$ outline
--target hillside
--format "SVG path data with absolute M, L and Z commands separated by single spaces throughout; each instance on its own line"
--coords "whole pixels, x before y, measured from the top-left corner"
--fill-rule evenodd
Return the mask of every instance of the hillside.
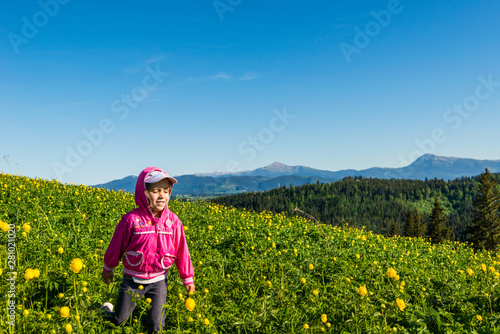
M 447 181 L 435 179 L 425 181 L 396 179 L 387 180 L 358 177 L 349 177 L 340 181 L 324 184 L 317 183 L 291 187 L 284 187 L 263 192 L 233 195 L 211 199 L 212 202 L 242 209 L 257 211 L 269 211 L 277 213 L 283 212 L 289 215 L 299 214 L 293 210 L 298 208 L 326 224 L 337 226 L 347 223 L 351 226 L 358 227 L 364 226 L 369 230 L 379 234 L 387 233 L 391 225 L 394 224 L 402 234 L 408 208 L 413 211 L 418 210 L 425 220 L 431 212 L 435 196 L 439 197 L 441 203 L 445 208 L 449 226 L 452 230 L 456 240 L 466 240 L 465 230 L 472 219 L 472 200 L 475 196 L 476 190 L 476 183 L 475 178 L 463 178 Z M 495 175 L 500 181 L 500 174 Z
M 452 243 L 433 245 L 419 239 L 387 238 L 359 229 L 322 225 L 296 217 L 289 218 L 265 212 L 258 214 L 201 201 L 171 201 L 170 208 L 182 219 L 195 270 L 196 306 L 190 313 L 185 306 L 185 292 L 174 267 L 168 276 L 168 295 L 165 333 L 293 333 L 298 332 L 357 333 L 494 333 L 500 331 L 500 305 L 497 284 L 500 278 L 500 256 L 487 252 L 473 253 L 466 244 Z M 104 322 L 97 314 L 98 306 L 105 301 L 114 302 L 121 279 L 121 266 L 117 268 L 114 282 L 108 288 L 100 277 L 104 252 L 121 215 L 135 206 L 132 195 L 84 186 L 69 186 L 57 182 L 0 174 L 0 285 L 0 303 L 5 305 L 14 300 L 15 331 L 26 333 L 61 333 L 70 326 L 73 333 L 139 333 L 144 331 L 143 320 L 149 303 L 141 299 L 133 319 L 117 328 Z M 0 333 L 12 332 L 7 312 L 0 312 Z M 15 234 L 15 262 L 8 262 L 8 237 Z M 77 274 L 72 271 L 69 264 L 76 258 L 80 258 L 85 266 Z M 13 270 L 18 272 L 15 285 L 15 300 L 8 295 Z M 69 307 L 69 317 L 61 317 L 62 307 Z

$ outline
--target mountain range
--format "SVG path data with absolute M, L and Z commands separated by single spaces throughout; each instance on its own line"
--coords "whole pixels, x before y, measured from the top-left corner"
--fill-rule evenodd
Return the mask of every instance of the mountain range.
M 175 176 L 178 181 L 174 188 L 174 196 L 209 197 L 246 192 L 270 190 L 281 186 L 300 185 L 319 182 L 333 182 L 351 176 L 359 176 L 386 179 L 431 179 L 435 178 L 447 180 L 463 177 L 475 176 L 483 172 L 487 167 L 491 173 L 500 173 L 500 160 L 481 160 L 440 156 L 429 154 L 425 154 L 408 166 L 399 168 L 383 168 L 377 167 L 361 170 L 352 169 L 335 171 L 320 170 L 304 166 L 290 166 L 277 162 L 255 170 L 230 173 L 217 172 Z M 104 184 L 99 184 L 94 186 L 114 190 L 121 190 L 134 193 L 137 176 L 128 176 L 122 179 L 114 180 Z

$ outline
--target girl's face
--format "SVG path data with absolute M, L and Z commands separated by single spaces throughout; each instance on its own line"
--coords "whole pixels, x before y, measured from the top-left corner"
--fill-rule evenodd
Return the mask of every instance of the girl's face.
M 169 179 L 163 179 L 151 185 L 150 191 L 147 190 L 145 191 L 146 195 L 149 200 L 150 207 L 154 215 L 155 214 L 162 211 L 167 205 L 169 201 L 171 192 L 171 185 Z

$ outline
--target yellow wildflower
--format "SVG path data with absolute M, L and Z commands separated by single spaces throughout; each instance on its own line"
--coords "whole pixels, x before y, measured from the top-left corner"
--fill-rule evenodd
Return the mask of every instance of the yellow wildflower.
M 366 286 L 361 286 L 358 291 L 358 293 L 359 295 L 364 297 L 367 293 L 367 291 Z
M 25 271 L 24 277 L 26 280 L 30 280 L 34 278 L 34 273 L 33 269 L 29 268 Z
M 60 313 L 61 317 L 66 318 L 70 315 L 70 311 L 68 307 L 66 306 L 65 306 L 60 309 Z
M 389 268 L 387 272 L 387 276 L 390 278 L 392 278 L 396 277 L 397 273 L 396 272 L 393 268 Z
M 187 298 L 185 306 L 188 311 L 193 311 L 196 305 L 195 300 L 191 298 Z
M 70 269 L 75 273 L 79 273 L 83 266 L 83 263 L 81 259 L 77 258 L 74 258 L 70 265 Z
M 321 317 L 321 321 L 324 323 L 328 322 L 327 321 L 327 315 L 326 314 L 322 314 Z
M 474 271 L 472 269 L 468 268 L 467 271 L 467 272 L 471 277 L 474 273 Z
M 304 284 L 306 283 L 306 279 L 305 278 L 301 278 L 301 283 Z
M 404 310 L 406 306 L 403 300 L 398 298 L 397 297 L 396 302 L 401 311 L 405 311 Z
M 484 320 L 483 319 L 481 315 L 477 315 L 476 318 L 480 321 Z
M 314 269 L 314 265 L 313 264 L 309 264 L 309 269 L 312 270 Z

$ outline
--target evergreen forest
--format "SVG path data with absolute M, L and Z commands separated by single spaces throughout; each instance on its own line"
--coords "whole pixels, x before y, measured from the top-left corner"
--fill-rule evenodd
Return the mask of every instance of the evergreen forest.
M 409 214 L 420 218 L 428 226 L 437 199 L 446 219 L 446 226 L 451 232 L 450 239 L 466 242 L 468 229 L 474 218 L 474 207 L 473 202 L 477 194 L 478 177 L 467 177 L 446 181 L 442 179 L 419 180 L 401 179 L 386 179 L 366 178 L 358 176 L 345 178 L 337 182 L 308 184 L 301 186 L 282 187 L 267 191 L 238 194 L 215 198 L 210 201 L 216 203 L 257 212 L 267 211 L 301 216 L 335 226 L 347 225 L 351 227 L 364 228 L 377 234 L 392 235 L 404 235 L 406 222 Z M 492 179 L 498 183 L 500 174 L 492 174 Z

